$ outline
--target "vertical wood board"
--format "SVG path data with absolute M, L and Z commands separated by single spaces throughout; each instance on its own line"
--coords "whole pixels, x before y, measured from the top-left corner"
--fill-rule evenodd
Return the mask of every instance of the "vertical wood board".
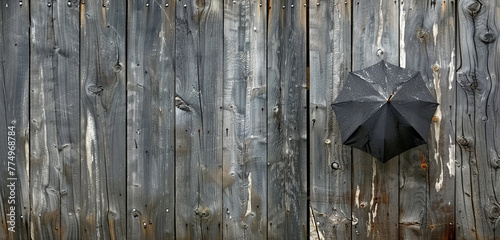
M 263 1 L 224 1 L 224 52 L 223 141 L 223 222 L 223 238 L 228 239 L 263 239 L 267 237 L 267 146 L 266 141 L 267 133 L 266 124 L 267 120 L 266 91 L 266 41 L 267 3 Z
M 128 120 L 127 124 L 128 142 L 128 176 L 127 198 L 128 228 L 127 237 L 133 239 L 175 238 L 174 215 L 175 186 L 174 177 L 175 172 L 174 143 L 174 115 L 175 75 L 174 71 L 175 45 L 175 1 L 168 1 L 159 2 L 148 2 L 128 1 L 129 18 L 127 50 L 128 54 Z
M 0 70 L 0 117 L 0 156 L 1 160 L 0 183 L 0 217 L 2 225 L 0 232 L 0 239 L 25 239 L 29 237 L 29 212 L 30 208 L 29 193 L 29 127 L 29 28 L 29 4 L 9 6 L 0 6 L 0 19 L 1 23 L 0 32 L 0 59 L 2 63 Z
M 268 109 L 268 163 L 268 217 L 268 238 L 272 239 L 285 238 L 306 238 L 307 232 L 307 146 L 307 80 L 306 69 L 307 65 L 306 58 L 306 13 L 307 9 L 304 5 L 305 1 L 294 0 L 296 1 L 272 1 L 269 6 L 268 25 L 267 77 L 268 81 Z
M 322 1 L 318 6 L 315 1 L 309 1 L 309 53 L 310 93 L 309 100 L 310 162 L 309 176 L 310 180 L 310 206 L 309 215 L 310 223 L 309 230 L 310 238 L 317 239 L 351 239 L 351 214 L 351 148 L 343 146 L 339 127 L 331 105 L 340 91 L 343 83 L 351 66 L 350 58 L 351 18 L 351 2 L 337 1 Z
M 194 2 L 181 1 L 176 4 L 176 92 L 175 102 L 176 106 L 176 188 L 182 190 L 176 190 L 176 234 L 178 238 L 199 238 L 203 237 L 214 239 L 221 237 L 222 231 L 222 89 L 223 77 L 223 3 L 219 1 Z
M 352 235 L 353 239 L 367 239 L 371 238 L 394 239 L 398 237 L 399 219 L 399 188 L 398 183 L 399 157 L 395 157 L 384 164 L 370 155 L 357 149 L 353 149 L 353 169 L 352 180 L 353 198 L 352 213 L 353 222 Z M 352 70 L 356 71 L 365 68 L 383 60 L 395 65 L 399 65 L 399 2 L 387 1 L 373 1 L 369 2 L 353 2 L 353 11 Z
M 126 177 L 125 166 L 126 161 L 125 140 L 126 103 L 125 86 L 125 10 L 126 4 L 122 1 L 108 1 L 101 3 L 90 1 L 81 4 L 80 20 L 81 32 L 81 69 L 80 92 L 81 100 L 80 107 L 81 115 L 80 119 L 81 163 L 81 195 L 82 211 L 80 217 L 81 226 L 79 235 L 84 239 L 122 239 L 126 237 L 126 189 L 125 181 Z

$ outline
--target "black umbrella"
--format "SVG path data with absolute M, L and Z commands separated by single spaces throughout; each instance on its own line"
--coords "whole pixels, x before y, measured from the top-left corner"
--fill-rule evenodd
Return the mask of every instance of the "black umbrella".
M 382 61 L 372 66 L 349 74 L 343 88 L 332 105 L 339 123 L 343 143 L 366 152 L 384 162 L 409 149 L 426 143 L 431 120 L 438 104 L 427 88 L 419 72 L 406 69 Z

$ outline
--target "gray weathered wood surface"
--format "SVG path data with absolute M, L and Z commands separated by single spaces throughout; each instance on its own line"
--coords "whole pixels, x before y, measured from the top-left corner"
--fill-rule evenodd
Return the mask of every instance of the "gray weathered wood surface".
M 125 147 L 126 125 L 125 64 L 125 46 L 126 6 L 124 1 L 116 0 L 103 2 L 89 1 L 81 5 L 80 28 L 80 137 L 81 144 L 80 165 L 80 183 L 81 210 L 79 213 L 80 235 L 82 239 L 121 239 L 125 237 L 126 221 L 126 187 L 122 184 L 126 182 L 126 149 L 116 150 Z M 77 1 L 70 6 L 66 3 L 61 7 L 77 9 Z M 63 239 L 76 239 L 78 235 L 71 235 Z M 70 233 L 78 234 L 78 228 Z
M 223 137 L 223 171 L 222 175 L 223 187 L 223 237 L 229 239 L 265 239 L 267 235 L 267 150 L 266 139 L 267 135 L 266 74 L 266 25 L 267 3 L 262 1 L 262 6 L 256 1 L 251 2 L 247 1 L 235 2 L 227 0 L 224 3 L 224 48 Z
M 30 69 L 29 46 L 30 42 L 29 37 L 30 30 L 29 25 L 29 5 L 25 4 L 21 6 L 16 4 L 9 7 L 3 5 L 0 9 L 0 59 L 2 63 L 0 70 L 0 148 L 1 157 L 0 166 L 1 185 L 0 192 L 0 216 L 1 222 L 0 239 L 29 239 L 30 214 L 29 161 L 29 101 L 29 81 Z M 16 185 L 13 193 L 8 185 Z M 13 155 L 8 155 L 9 149 L 13 147 Z M 11 211 L 12 206 L 14 210 L 14 216 Z M 9 146 L 9 142 L 16 143 Z M 16 231 L 9 231 L 9 228 Z M 8 174 L 13 171 L 13 175 Z
M 127 102 L 127 152 L 127 204 L 126 208 L 127 224 L 127 237 L 131 239 L 151 239 L 158 235 L 170 239 L 174 239 L 174 203 L 175 199 L 174 168 L 174 117 L 175 75 L 174 69 L 175 47 L 175 1 L 156 2 L 151 5 L 137 1 L 128 1 L 128 18 L 131 24 L 126 25 L 128 29 L 127 62 L 128 89 Z M 169 4 L 173 6 L 165 9 L 164 4 Z
M 398 237 L 399 195 L 399 157 L 395 157 L 384 164 L 362 151 L 353 148 L 352 159 L 352 184 L 351 188 L 354 193 L 352 212 L 353 223 L 352 234 L 352 239 L 394 239 Z M 352 70 L 354 71 L 362 69 L 383 60 L 398 66 L 399 60 L 399 17 L 400 1 L 389 1 L 379 0 L 377 1 L 358 1 L 353 4 L 352 53 Z
M 231 0 L 145 0 L 97 0 L 31 1 L 4 1 L 0 5 L 0 203 L 0 239 L 369 239 L 500 239 L 500 212 L 498 171 L 500 167 L 499 56 L 499 1 L 454 0 L 418 1 L 293 0 L 289 1 Z M 421 72 L 427 86 L 440 104 L 432 120 L 427 144 L 408 151 L 383 164 L 363 152 L 342 145 L 339 127 L 330 105 L 339 93 L 348 72 L 366 67 L 382 60 Z M 15 143 L 16 204 L 10 204 L 8 149 L 11 126 L 15 126 Z M 15 232 L 9 231 L 10 206 L 15 206 Z
M 352 168 L 351 157 L 351 148 L 343 146 L 339 128 L 331 105 L 340 91 L 343 82 L 351 68 L 351 28 L 351 3 L 340 0 L 333 0 L 329 1 L 321 1 L 321 5 L 316 5 L 314 1 L 309 1 L 309 67 L 309 80 L 310 92 L 309 100 L 310 158 L 310 170 L 308 174 L 310 179 L 309 234 L 314 239 L 350 239 L 352 226 L 351 217 L 351 172 Z
M 205 238 L 210 239 L 217 239 L 222 237 L 222 218 L 223 214 L 222 203 L 222 174 L 223 170 L 222 153 L 222 120 L 223 72 L 223 2 L 215 0 L 209 1 L 181 1 L 176 4 L 176 13 L 175 92 L 175 137 L 176 141 L 175 156 L 175 178 L 176 188 L 175 211 L 176 237 L 182 239 L 192 238 L 197 239 Z
M 30 7 L 31 24 L 30 45 L 30 167 L 31 223 L 30 230 L 32 239 L 59 239 L 74 236 L 79 230 L 76 218 L 80 208 L 79 204 L 81 195 L 79 191 L 80 185 L 80 124 L 79 72 L 80 50 L 79 27 L 79 6 L 68 8 L 66 2 L 31 2 Z
M 307 1 L 294 0 L 285 2 L 277 1 L 269 2 L 268 28 L 267 77 L 267 115 L 268 135 L 267 139 L 268 147 L 268 194 L 268 239 L 292 238 L 304 239 L 307 235 L 307 142 L 307 96 L 306 91 L 307 87 L 306 30 L 307 22 L 306 16 L 307 8 L 303 6 Z

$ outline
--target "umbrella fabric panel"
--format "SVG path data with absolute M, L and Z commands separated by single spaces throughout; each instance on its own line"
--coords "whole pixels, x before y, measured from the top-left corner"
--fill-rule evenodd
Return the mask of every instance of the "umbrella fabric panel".
M 425 143 L 424 139 L 418 136 L 418 134 L 411 124 L 404 119 L 390 104 L 385 104 L 374 114 L 370 117 L 360 126 L 356 130 L 344 143 L 345 144 L 369 153 L 378 159 L 382 160 L 383 162 L 387 161 L 398 154 L 414 147 Z M 418 137 L 407 137 L 410 136 L 416 136 Z
M 367 82 L 380 93 L 382 97 L 386 100 L 399 89 L 402 84 L 408 81 L 418 74 L 418 72 L 413 71 L 401 68 L 397 66 L 391 64 L 384 61 L 380 61 L 380 62 L 374 65 L 358 71 L 353 72 L 353 75 L 357 76 L 363 80 Z
M 391 102 L 391 104 L 399 114 L 411 124 L 416 130 L 420 137 L 427 139 L 428 134 L 430 127 L 429 123 L 433 116 L 436 110 L 437 105 L 436 103 L 416 102 Z
M 434 114 L 438 104 L 434 99 L 434 98 L 428 90 L 419 72 L 418 74 L 403 84 L 399 90 L 395 93 L 391 101 L 394 107 L 417 131 L 422 138 L 427 139 L 427 137 L 430 126 L 429 122 Z
M 420 73 L 419 73 L 407 81 L 400 85 L 402 86 L 394 92 L 394 95 L 391 101 L 399 101 L 403 102 L 412 101 L 426 102 L 431 103 L 437 103 L 427 88 L 424 82 Z
M 362 77 L 353 73 L 349 73 L 346 81 L 344 84 L 343 88 L 334 102 L 334 104 L 344 102 L 350 102 L 354 101 L 361 102 L 368 102 L 379 101 L 384 102 L 387 100 L 386 97 L 380 89 L 378 85 L 374 85 Z
M 334 110 L 340 127 L 342 139 L 344 143 L 353 133 L 359 126 L 363 124 L 366 120 L 383 106 L 386 102 L 345 102 L 332 105 Z
M 349 74 L 343 88 L 336 99 L 332 106 L 336 114 L 336 117 L 340 126 L 342 138 L 344 142 L 356 129 L 360 125 L 372 114 L 385 104 L 386 100 L 380 91 L 374 88 L 374 85 L 361 78 L 361 77 L 350 72 Z

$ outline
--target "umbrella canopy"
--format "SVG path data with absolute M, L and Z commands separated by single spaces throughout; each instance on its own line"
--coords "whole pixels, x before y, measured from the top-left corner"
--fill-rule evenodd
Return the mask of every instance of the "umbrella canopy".
M 426 143 L 431 119 L 434 114 L 438 104 L 427 88 L 419 72 L 406 69 L 382 61 L 372 66 L 349 74 L 343 88 L 332 105 L 339 124 L 343 143 L 366 152 L 384 162 L 409 149 Z

